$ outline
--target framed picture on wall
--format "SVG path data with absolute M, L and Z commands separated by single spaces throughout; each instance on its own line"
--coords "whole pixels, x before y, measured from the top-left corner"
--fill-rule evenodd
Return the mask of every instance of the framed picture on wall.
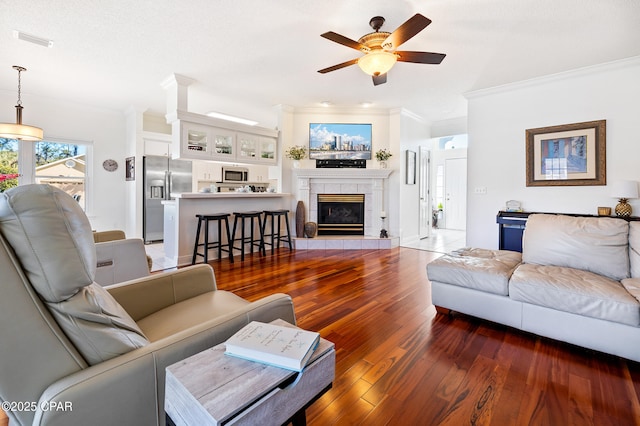
M 606 120 L 577 123 L 526 130 L 526 186 L 569 186 L 606 185 Z
M 408 150 L 406 152 L 406 184 L 411 185 L 416 184 L 416 152 Z
M 125 167 L 126 181 L 134 181 L 135 179 L 135 157 L 127 157 L 125 160 Z

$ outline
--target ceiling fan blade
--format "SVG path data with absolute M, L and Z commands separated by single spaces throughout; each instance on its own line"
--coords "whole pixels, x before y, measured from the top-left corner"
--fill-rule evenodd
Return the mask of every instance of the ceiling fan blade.
M 398 56 L 397 60 L 401 62 L 421 63 L 426 64 L 440 64 L 447 54 L 439 53 L 424 52 L 406 51 L 397 51 L 393 52 Z
M 376 75 L 372 76 L 374 86 L 375 86 L 386 83 L 387 79 L 387 73 L 383 73 L 385 74 Z
M 321 34 L 321 38 L 322 37 L 335 42 L 354 49 L 357 50 L 366 52 L 370 50 L 368 47 L 358 42 L 353 40 L 334 32 L 330 31 L 325 33 Z
M 417 14 L 405 22 L 388 36 L 382 44 L 382 47 L 386 50 L 394 50 L 428 26 L 432 21 L 421 14 Z
M 326 73 L 333 71 L 352 65 L 356 64 L 358 61 L 358 59 L 354 59 L 352 60 L 323 69 L 319 70 L 318 72 L 323 74 Z

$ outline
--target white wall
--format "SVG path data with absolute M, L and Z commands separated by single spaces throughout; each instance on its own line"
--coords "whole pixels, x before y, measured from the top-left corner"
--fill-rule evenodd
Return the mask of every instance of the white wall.
M 628 179 L 640 181 L 640 134 L 638 125 L 640 116 L 640 56 L 630 59 L 546 77 L 469 94 L 468 129 L 469 138 L 468 157 L 468 179 L 467 244 L 474 247 L 498 248 L 498 228 L 495 222 L 497 212 L 504 208 L 506 200 L 520 200 L 525 211 L 597 214 L 597 206 L 614 206 L 618 201 L 610 196 L 611 184 L 618 180 Z M 602 119 L 607 121 L 606 151 L 607 186 L 526 187 L 525 164 L 525 129 L 589 121 Z M 640 214 L 640 200 L 630 200 L 636 214 Z M 487 187 L 487 194 L 474 194 L 474 187 Z
M 123 112 L 98 108 L 22 93 L 23 113 L 23 123 L 43 128 L 45 138 L 92 142 L 93 146 L 93 163 L 88 165 L 89 175 L 93 189 L 93 199 L 87 213 L 93 228 L 97 230 L 125 229 L 125 169 L 124 164 L 125 156 L 125 121 Z M 0 122 L 15 122 L 15 104 L 18 93 L 0 92 Z M 115 172 L 106 172 L 102 166 L 103 161 L 110 158 L 118 161 L 119 167 Z
M 399 187 L 399 201 L 397 205 L 401 206 L 399 213 L 399 233 L 401 245 L 418 241 L 420 236 L 419 232 L 420 194 L 419 157 L 420 145 L 428 149 L 430 134 L 429 125 L 421 119 L 406 111 L 402 111 L 400 118 L 400 148 L 396 158 L 397 172 L 395 173 L 397 183 Z M 416 183 L 412 185 L 406 184 L 406 154 L 408 150 L 416 152 Z
M 431 137 L 436 138 L 455 135 L 466 134 L 468 130 L 467 123 L 467 116 L 433 122 L 431 125 Z

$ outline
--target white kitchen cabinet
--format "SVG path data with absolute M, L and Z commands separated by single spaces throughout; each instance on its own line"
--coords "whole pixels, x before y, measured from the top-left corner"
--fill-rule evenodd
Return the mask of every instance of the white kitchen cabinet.
M 277 164 L 277 138 L 261 137 L 260 140 L 260 155 L 259 162 L 266 164 Z
M 182 122 L 178 122 L 173 126 L 178 128 L 179 137 L 172 142 L 174 146 L 174 158 L 196 159 L 211 160 L 213 148 L 211 141 L 212 137 L 209 127 L 193 123 Z M 176 141 L 177 145 L 178 150 L 176 150 Z
M 235 132 L 225 129 L 215 128 L 211 128 L 210 132 L 212 139 L 212 143 L 213 147 L 212 154 L 213 159 L 221 161 L 236 161 L 236 141 Z
M 276 164 L 277 162 L 276 152 L 277 144 L 277 139 L 253 134 L 238 132 L 237 135 L 237 150 L 236 161 L 241 162 L 259 164 Z
M 177 111 L 172 119 L 172 150 L 173 158 L 196 159 L 236 163 L 257 164 L 277 164 L 278 146 L 278 138 L 279 132 L 275 130 L 229 122 L 191 113 Z

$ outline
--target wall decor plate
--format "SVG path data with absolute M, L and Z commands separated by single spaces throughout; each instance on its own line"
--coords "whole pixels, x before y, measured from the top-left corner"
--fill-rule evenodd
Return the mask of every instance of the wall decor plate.
M 118 163 L 114 160 L 112 159 L 108 159 L 103 162 L 103 168 L 107 171 L 112 172 L 118 169 Z

